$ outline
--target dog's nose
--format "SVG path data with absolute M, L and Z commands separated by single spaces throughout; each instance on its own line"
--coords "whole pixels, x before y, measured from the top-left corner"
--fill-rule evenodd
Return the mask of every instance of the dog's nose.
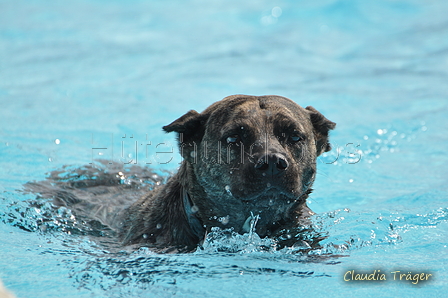
M 289 165 L 287 160 L 282 156 L 282 155 L 274 153 L 276 154 L 268 154 L 263 156 L 259 158 L 258 162 L 255 165 L 255 169 L 256 169 L 261 172 L 270 174 L 274 175 L 278 175 L 282 173 L 287 169 Z

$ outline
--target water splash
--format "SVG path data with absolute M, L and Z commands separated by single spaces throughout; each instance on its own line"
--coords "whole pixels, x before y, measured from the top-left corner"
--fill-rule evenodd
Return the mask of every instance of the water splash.
M 256 233 L 256 226 L 260 216 L 252 214 L 246 219 L 243 229 L 246 233 L 241 235 L 231 230 L 222 230 L 215 228 L 208 234 L 203 245 L 200 250 L 204 251 L 251 252 L 269 252 L 273 253 L 279 249 L 285 254 L 298 253 L 305 253 L 314 255 L 337 254 L 347 254 L 351 251 L 359 249 L 383 247 L 402 243 L 405 234 L 414 230 L 437 227 L 441 223 L 448 221 L 448 208 L 440 208 L 426 212 L 421 212 L 414 214 L 388 211 L 379 213 L 375 212 L 354 213 L 347 209 L 324 213 L 313 217 L 311 226 L 282 231 L 272 239 L 267 238 L 261 239 Z M 9 198 L 4 194 L 0 201 L 2 208 L 1 221 L 7 224 L 18 227 L 29 232 L 62 232 L 69 235 L 86 235 L 96 237 L 109 238 L 113 236 L 112 232 L 99 222 L 92 221 L 88 222 L 82 218 L 78 218 L 72 210 L 62 207 L 56 208 L 51 201 L 42 196 L 27 194 L 20 201 L 14 195 Z M 161 182 L 155 174 L 149 172 L 144 175 L 138 172 L 127 171 L 123 169 L 116 171 L 109 171 L 96 167 L 67 168 L 63 170 L 52 172 L 45 186 L 59 190 L 66 186 L 82 188 L 91 187 L 100 183 L 108 185 L 124 185 L 129 186 L 131 192 L 147 191 L 144 187 L 152 186 L 156 182 Z M 218 218 L 221 223 L 226 224 L 229 220 L 229 216 Z M 133 177 L 130 184 L 121 181 Z M 153 184 L 145 184 L 149 180 Z
M 407 123 L 406 124 L 398 123 L 387 125 L 387 128 L 382 128 L 366 133 L 364 131 L 362 139 L 355 140 L 351 140 L 345 144 L 332 144 L 333 148 L 330 152 L 323 153 L 318 159 L 323 163 L 341 166 L 343 164 L 355 164 L 361 162 L 365 162 L 370 164 L 374 162 L 384 154 L 389 153 L 396 153 L 400 151 L 400 147 L 406 142 L 410 142 L 416 138 L 418 134 L 427 131 L 427 127 L 424 121 L 417 121 L 411 124 Z
M 322 248 L 310 251 L 311 254 L 344 254 L 354 250 L 365 249 L 376 249 L 399 245 L 404 241 L 405 234 L 414 230 L 433 228 L 441 224 L 448 223 L 448 208 L 440 208 L 425 214 L 407 214 L 403 213 L 386 211 L 379 213 L 369 213 L 365 212 L 352 214 L 349 209 L 337 210 L 319 215 L 313 218 L 313 225 L 317 230 L 326 234 L 328 236 L 321 242 Z
M 207 235 L 205 240 L 201 247 L 195 252 L 198 254 L 223 252 L 230 253 L 238 253 L 242 254 L 246 253 L 265 252 L 274 252 L 276 249 L 276 241 L 270 238 L 261 239 L 255 232 L 246 233 L 242 235 L 234 231 L 233 228 L 225 229 L 214 227 Z
M 252 212 L 251 213 L 251 214 L 246 220 L 242 227 L 243 231 L 250 233 L 255 233 L 255 228 L 257 223 L 259 219 L 259 215 L 258 214 L 254 216 Z

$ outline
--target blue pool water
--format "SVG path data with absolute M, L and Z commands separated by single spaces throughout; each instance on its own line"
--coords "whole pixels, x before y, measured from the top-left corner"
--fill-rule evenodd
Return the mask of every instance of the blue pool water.
M 406 0 L 228 1 L 173 1 L 35 0 L 31 1 L 0 1 L 0 280 L 19 297 L 220 297 L 378 297 L 445 297 L 448 290 L 448 98 L 448 2 L 443 0 L 424 1 Z M 180 161 L 176 150 L 174 146 L 174 136 L 163 134 L 160 128 L 191 109 L 202 110 L 212 103 L 228 95 L 237 94 L 276 94 L 288 97 L 303 106 L 312 105 L 338 125 L 331 135 L 333 150 L 318 159 L 318 177 L 308 205 L 318 214 L 313 219 L 316 229 L 327 235 L 322 249 L 303 256 L 293 249 L 275 250 L 273 241 L 248 234 L 223 237 L 222 230 L 209 234 L 203 249 L 191 254 L 159 255 L 147 250 L 112 252 L 82 232 L 83 226 L 69 210 L 54 211 L 49 203 L 29 205 L 37 196 L 23 191 L 25 182 L 44 180 L 48 172 L 69 165 L 75 169 L 100 158 L 149 166 L 161 175 L 174 171 Z M 387 275 L 387 282 L 344 281 L 345 273 L 351 270 L 370 273 L 380 270 Z M 394 271 L 433 274 L 429 281 L 414 285 L 409 281 L 392 280 Z

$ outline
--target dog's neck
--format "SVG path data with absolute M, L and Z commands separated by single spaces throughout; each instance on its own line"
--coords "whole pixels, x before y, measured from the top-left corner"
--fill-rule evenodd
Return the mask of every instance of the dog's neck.
M 185 214 L 189 225 L 194 235 L 201 239 L 204 237 L 205 233 L 205 229 L 204 229 L 203 225 L 199 219 L 195 214 L 197 211 L 193 209 L 193 205 L 189 196 L 188 192 L 183 187 L 182 193 L 184 209 Z
M 192 199 L 195 195 L 200 196 L 206 195 L 203 192 L 197 189 L 192 189 L 190 185 L 197 185 L 197 183 L 192 166 L 188 162 L 184 160 L 181 165 L 177 174 L 179 179 L 180 189 L 180 195 L 182 203 L 185 216 L 191 232 L 193 235 L 197 237 L 200 242 L 204 239 L 206 232 L 204 225 L 198 213 L 198 208 Z

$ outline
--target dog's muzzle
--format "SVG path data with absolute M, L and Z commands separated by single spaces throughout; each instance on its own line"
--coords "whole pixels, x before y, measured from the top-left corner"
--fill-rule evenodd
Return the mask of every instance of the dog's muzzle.
M 264 174 L 264 176 L 268 175 L 274 177 L 284 174 L 287 169 L 289 165 L 288 161 L 280 154 L 276 153 L 272 153 L 261 156 L 258 160 L 255 165 L 255 169 L 260 173 Z

